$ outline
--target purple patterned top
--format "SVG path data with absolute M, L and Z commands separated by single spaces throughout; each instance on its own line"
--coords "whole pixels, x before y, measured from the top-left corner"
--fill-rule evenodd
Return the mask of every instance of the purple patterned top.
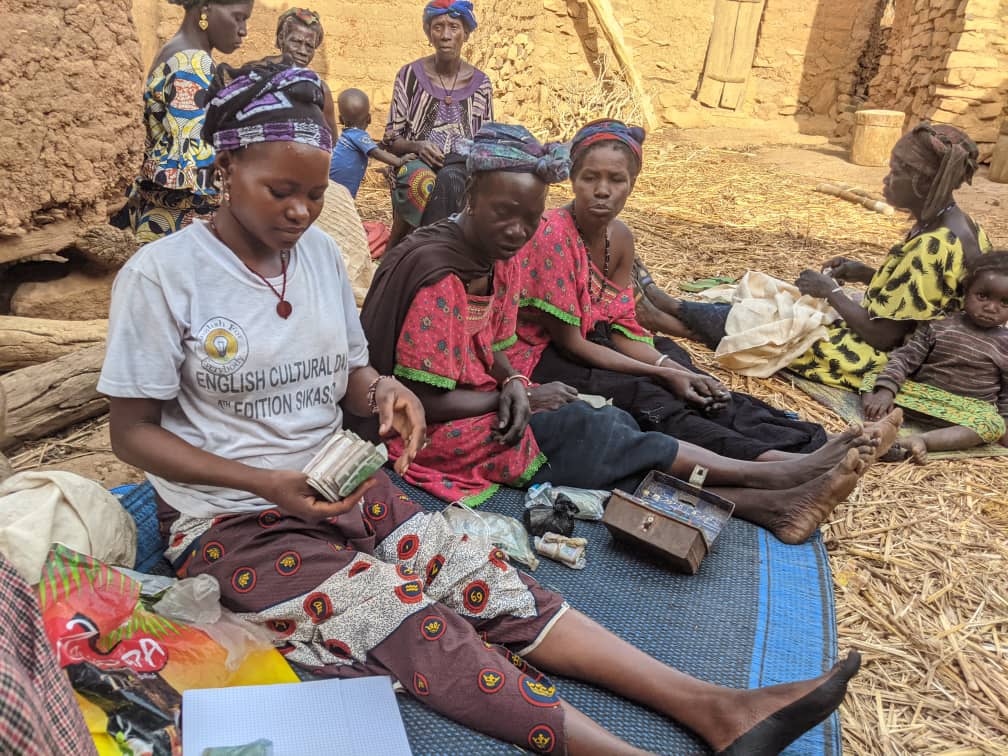
M 475 69 L 471 80 L 465 86 L 447 90 L 438 82 L 433 82 L 424 70 L 423 58 L 402 67 L 396 77 L 385 136 L 386 140 L 401 138 L 410 141 L 431 141 L 446 154 L 453 151 L 455 144 L 461 139 L 470 139 L 484 124 L 493 120 L 492 82 L 481 70 Z

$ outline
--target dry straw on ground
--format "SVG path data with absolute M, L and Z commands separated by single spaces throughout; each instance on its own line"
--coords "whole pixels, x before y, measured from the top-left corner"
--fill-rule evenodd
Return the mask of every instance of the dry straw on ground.
M 946 756 L 1008 755 L 1008 486 L 1008 462 L 1001 460 L 937 461 L 922 469 L 908 464 L 873 466 L 847 503 L 838 507 L 825 529 L 834 576 L 841 650 L 858 648 L 866 660 L 861 674 L 854 680 L 842 712 L 845 752 L 858 756 L 885 754 L 942 754 Z M 815 182 L 765 167 L 752 158 L 754 150 L 726 150 L 652 137 L 646 147 L 645 170 L 623 216 L 636 235 L 639 252 L 659 282 L 671 291 L 678 280 L 720 274 L 740 275 L 754 268 L 788 279 L 834 255 L 848 255 L 874 264 L 908 227 L 905 216 L 886 217 L 813 191 Z M 730 385 L 837 430 L 840 420 L 781 378 L 760 381 L 712 369 L 709 351 L 690 345 L 694 357 Z M 41 442 L 15 455 L 15 464 L 28 467 L 77 452 L 75 431 L 66 440 Z M 371 174 L 357 198 L 367 220 L 388 220 L 388 193 L 381 179 Z M 553 202 L 566 201 L 567 189 L 554 190 Z
M 842 710 L 845 750 L 854 756 L 941 754 L 948 756 L 1008 755 L 1008 518 L 1008 460 L 936 461 L 923 468 L 906 464 L 873 466 L 847 503 L 838 507 L 824 532 L 831 555 L 841 649 L 859 649 L 865 663 Z M 645 169 L 622 216 L 636 236 L 638 251 L 659 283 L 672 292 L 679 280 L 760 270 L 791 281 L 803 270 L 838 254 L 876 264 L 891 245 L 898 243 L 910 225 L 906 215 L 884 216 L 814 191 L 816 181 L 765 166 L 754 158 L 755 148 L 731 150 L 653 137 L 645 147 Z M 730 385 L 838 431 L 840 418 L 780 378 L 754 379 L 718 371 L 706 349 L 690 345 L 695 360 Z M 385 190 L 370 181 L 359 205 L 384 207 Z M 979 218 L 997 239 L 1006 234 L 988 218 Z M 551 197 L 556 204 L 569 199 L 567 187 L 558 187 Z
M 838 507 L 825 530 L 834 577 L 841 649 L 859 649 L 866 661 L 842 710 L 845 751 L 856 756 L 882 754 L 939 754 L 967 756 L 1008 753 L 1008 489 L 1008 462 L 1002 459 L 934 462 L 923 468 L 906 464 L 873 466 L 847 503 Z M 718 274 L 738 275 L 755 268 L 789 279 L 837 254 L 875 263 L 907 230 L 906 216 L 886 217 L 813 191 L 815 182 L 759 165 L 748 153 L 667 141 L 649 146 L 646 168 L 624 215 L 654 276 L 670 291 L 678 280 Z M 760 380 L 715 371 L 726 383 L 837 430 L 842 426 L 838 417 L 780 378 Z M 709 351 L 690 347 L 699 364 L 712 369 Z

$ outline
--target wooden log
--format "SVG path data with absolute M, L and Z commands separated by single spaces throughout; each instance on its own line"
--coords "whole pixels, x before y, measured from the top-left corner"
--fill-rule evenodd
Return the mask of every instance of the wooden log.
M 123 266 L 138 248 L 135 236 L 132 231 L 118 228 L 106 224 L 89 227 L 75 240 L 75 247 L 79 254 L 93 264 L 106 270 L 117 270 Z
M 628 83 L 638 101 L 647 129 L 655 129 L 659 123 L 651 99 L 644 86 L 642 75 L 633 62 L 633 52 L 625 41 L 621 25 L 617 19 L 610 0 L 586 0 L 592 9 L 599 25 L 626 77 Z
M 97 392 L 97 384 L 105 352 L 104 344 L 96 344 L 43 364 L 17 370 L 0 376 L 0 388 L 7 393 L 7 423 L 0 435 L 0 450 L 5 450 L 22 443 L 42 438 L 65 428 L 74 423 L 89 419 L 105 412 L 108 405 L 108 400 Z
M 905 117 L 904 112 L 885 110 L 864 110 L 855 112 L 855 122 L 850 156 L 851 162 L 857 165 L 879 167 L 888 165 L 892 149 L 901 136 Z
M 4 437 L 6 425 L 6 396 L 5 389 L 0 384 L 0 437 Z M 0 452 L 0 484 L 13 473 L 13 469 L 8 459 Z
M 8 316 L 0 316 L 0 371 L 14 370 L 50 361 L 85 347 L 104 343 L 107 331 L 108 320 L 70 321 Z
M 891 215 L 895 212 L 893 207 L 886 203 L 867 195 L 864 190 L 826 183 L 816 185 L 815 191 L 829 195 L 839 197 L 855 204 L 861 205 L 867 209 L 886 215 Z
M 4 239 L 0 239 L 0 264 L 11 262 L 42 254 L 57 253 L 74 244 L 79 230 L 79 223 L 71 220 L 63 220 L 29 231 L 23 235 Z

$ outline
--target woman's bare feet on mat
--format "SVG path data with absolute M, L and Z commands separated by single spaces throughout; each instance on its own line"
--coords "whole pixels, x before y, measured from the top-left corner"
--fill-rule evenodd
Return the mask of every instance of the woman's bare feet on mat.
M 845 696 L 849 680 L 857 674 L 861 661 L 860 655 L 853 651 L 826 674 L 814 679 L 746 691 L 739 691 L 738 701 L 725 712 L 724 737 L 710 743 L 717 751 L 717 756 L 776 756 L 791 742 L 829 716 L 840 704 Z
M 838 503 L 846 499 L 869 465 L 854 448 L 847 450 L 846 455 L 834 468 L 814 479 L 787 491 L 777 492 L 778 496 L 787 500 L 779 505 L 779 509 L 764 526 L 773 532 L 778 539 L 787 544 L 800 544 L 807 540 L 830 514 Z
M 867 433 L 878 441 L 875 452 L 875 460 L 879 460 L 885 455 L 896 440 L 903 421 L 903 414 L 901 409 L 897 407 L 880 420 L 865 426 Z

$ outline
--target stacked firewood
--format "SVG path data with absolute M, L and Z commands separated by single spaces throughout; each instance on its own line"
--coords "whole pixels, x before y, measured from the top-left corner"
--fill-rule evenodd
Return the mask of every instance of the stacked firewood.
M 51 434 L 107 411 L 107 402 L 96 390 L 97 382 L 104 355 L 109 300 L 113 276 L 137 248 L 131 234 L 109 226 L 97 226 L 80 233 L 57 228 L 0 241 L 0 452 Z M 4 478 L 6 459 L 0 455 L 0 478 Z

